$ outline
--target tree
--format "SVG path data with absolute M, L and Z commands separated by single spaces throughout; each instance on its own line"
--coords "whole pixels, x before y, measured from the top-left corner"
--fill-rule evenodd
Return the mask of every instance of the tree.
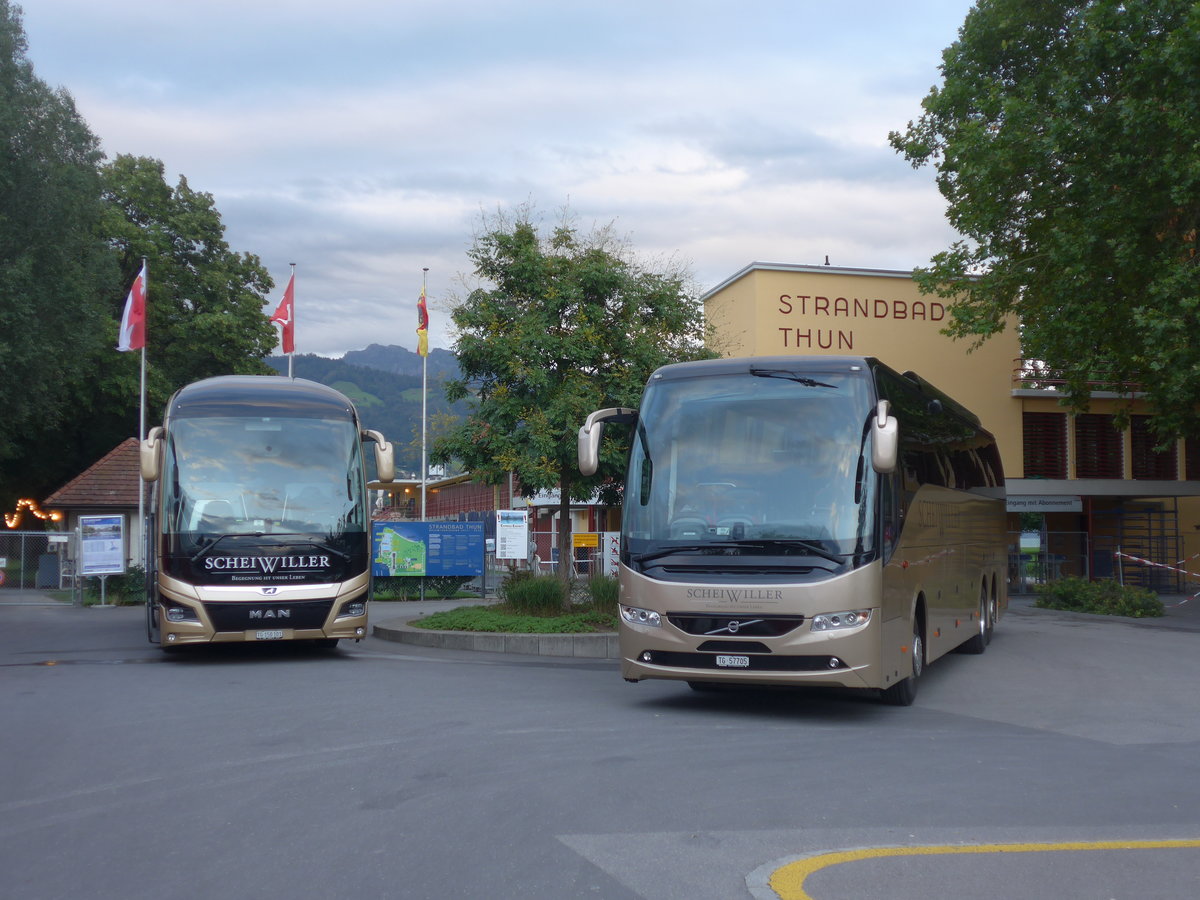
M 262 308 L 274 283 L 255 255 L 233 252 L 223 237 L 225 229 L 211 195 L 193 190 L 182 175 L 174 189 L 166 183 L 163 162 L 149 158 L 121 155 L 99 168 L 105 211 L 100 227 L 120 276 L 107 298 L 101 345 L 85 362 L 90 378 L 76 390 L 76 413 L 44 439 L 54 439 L 72 450 L 60 458 L 59 484 L 124 439 L 138 433 L 140 354 L 116 352 L 118 325 L 127 292 L 145 257 L 148 268 L 146 351 L 147 363 L 147 427 L 158 422 L 173 391 L 195 380 L 223 374 L 269 374 L 274 371 L 262 360 L 276 345 L 276 334 Z
M 463 378 L 447 384 L 447 397 L 453 401 L 473 394 L 478 405 L 449 436 L 437 441 L 431 457 L 436 461 L 459 460 L 474 476 L 495 485 L 513 471 L 526 489 L 559 489 L 558 552 L 563 563 L 571 558 L 570 502 L 589 498 L 615 474 L 620 451 L 610 446 L 598 475 L 586 479 L 577 472 L 576 433 L 590 411 L 610 406 L 637 406 L 645 382 L 654 369 L 665 363 L 711 355 L 702 349 L 702 309 L 688 273 L 676 264 L 658 272 L 637 261 L 626 244 L 615 239 L 610 226 L 581 237 L 568 215 L 547 235 L 540 234 L 527 206 L 510 218 L 501 213 L 485 222 L 468 255 L 482 284 L 452 308 L 452 319 L 459 333 L 455 348 Z M 569 565 L 558 567 L 564 581 L 570 577 Z
M 963 237 L 915 275 L 923 290 L 954 300 L 949 334 L 982 340 L 1002 330 L 1013 316 L 1020 322 L 1023 353 L 1064 377 L 1070 405 L 1083 410 L 1093 389 L 1128 391 L 1131 384 L 1142 384 L 1163 440 L 1188 430 L 1200 393 L 1200 260 L 1196 255 L 1200 208 L 1200 102 L 1200 6 L 1178 0 L 1087 0 L 979 0 L 943 57 L 943 85 L 926 96 L 921 117 L 889 140 L 915 167 L 933 162 L 950 221 Z
M 52 89 L 36 77 L 29 59 L 18 7 L 0 0 L 0 371 L 5 387 L 0 392 L 0 503 L 8 510 L 18 495 L 37 497 L 51 482 L 62 442 L 46 444 L 45 435 L 66 423 L 77 411 L 76 397 L 92 373 L 83 362 L 94 357 L 103 340 L 108 298 L 116 283 L 116 269 L 97 229 L 103 213 L 97 166 L 101 158 L 98 141 L 78 114 L 69 93 Z

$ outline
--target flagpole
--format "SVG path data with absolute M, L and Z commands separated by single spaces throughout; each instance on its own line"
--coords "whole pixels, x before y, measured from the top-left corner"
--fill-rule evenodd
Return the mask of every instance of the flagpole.
M 146 359 L 146 343 L 144 335 L 147 330 L 148 301 L 143 312 L 143 340 L 141 349 L 140 368 L 139 434 L 139 454 L 141 444 L 145 439 Z M 141 546 L 138 555 L 141 559 L 143 570 L 148 562 L 145 557 L 146 539 L 144 500 L 145 494 L 145 483 L 139 464 L 138 529 Z M 147 257 L 142 257 L 142 270 L 145 274 L 143 285 L 143 297 L 148 299 L 148 278 Z
M 422 356 L 422 443 L 421 458 L 422 478 L 421 511 L 422 520 L 426 520 L 426 490 L 428 469 L 427 465 L 426 444 L 427 436 L 426 423 L 427 401 L 427 367 L 428 353 Z M 429 269 L 426 266 L 423 270 L 423 278 L 422 297 L 426 296 L 427 273 Z
M 289 379 L 294 379 L 294 330 L 295 326 L 296 306 L 294 290 L 294 281 L 296 265 L 294 262 L 289 264 L 291 268 L 291 283 L 293 287 L 292 304 L 290 314 L 291 314 L 293 333 L 293 352 L 288 353 L 288 375 Z

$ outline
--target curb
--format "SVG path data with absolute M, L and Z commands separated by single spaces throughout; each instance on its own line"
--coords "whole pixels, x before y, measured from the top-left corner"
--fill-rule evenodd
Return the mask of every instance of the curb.
M 603 659 L 620 659 L 617 633 L 573 634 L 521 634 L 430 630 L 414 627 L 404 621 L 382 625 L 374 625 L 372 629 L 373 636 L 390 641 L 434 648 L 540 656 Z

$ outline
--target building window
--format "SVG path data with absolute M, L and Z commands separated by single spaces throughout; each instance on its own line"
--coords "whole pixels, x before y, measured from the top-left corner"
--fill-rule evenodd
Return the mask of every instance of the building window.
M 1067 440 L 1066 415 L 1061 413 L 1047 413 L 1023 412 L 1023 464 L 1024 478 L 1066 479 L 1068 471 L 1067 462 Z
M 1096 414 L 1081 414 L 1075 418 L 1076 477 L 1080 479 L 1119 479 L 1123 477 L 1122 433 L 1116 429 L 1112 415 Z
M 1167 451 L 1155 451 L 1158 439 L 1150 427 L 1150 416 L 1131 416 L 1130 428 L 1131 434 L 1131 455 L 1132 477 L 1136 479 L 1149 480 L 1176 480 L 1178 471 L 1174 442 Z
M 1200 481 L 1200 437 L 1185 437 L 1184 448 L 1185 478 L 1190 481 Z

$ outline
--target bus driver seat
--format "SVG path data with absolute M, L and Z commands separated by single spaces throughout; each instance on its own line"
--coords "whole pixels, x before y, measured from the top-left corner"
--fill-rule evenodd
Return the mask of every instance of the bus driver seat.
M 235 508 L 230 501 L 222 499 L 213 499 L 205 502 L 196 529 L 200 532 L 226 532 L 236 519 Z

